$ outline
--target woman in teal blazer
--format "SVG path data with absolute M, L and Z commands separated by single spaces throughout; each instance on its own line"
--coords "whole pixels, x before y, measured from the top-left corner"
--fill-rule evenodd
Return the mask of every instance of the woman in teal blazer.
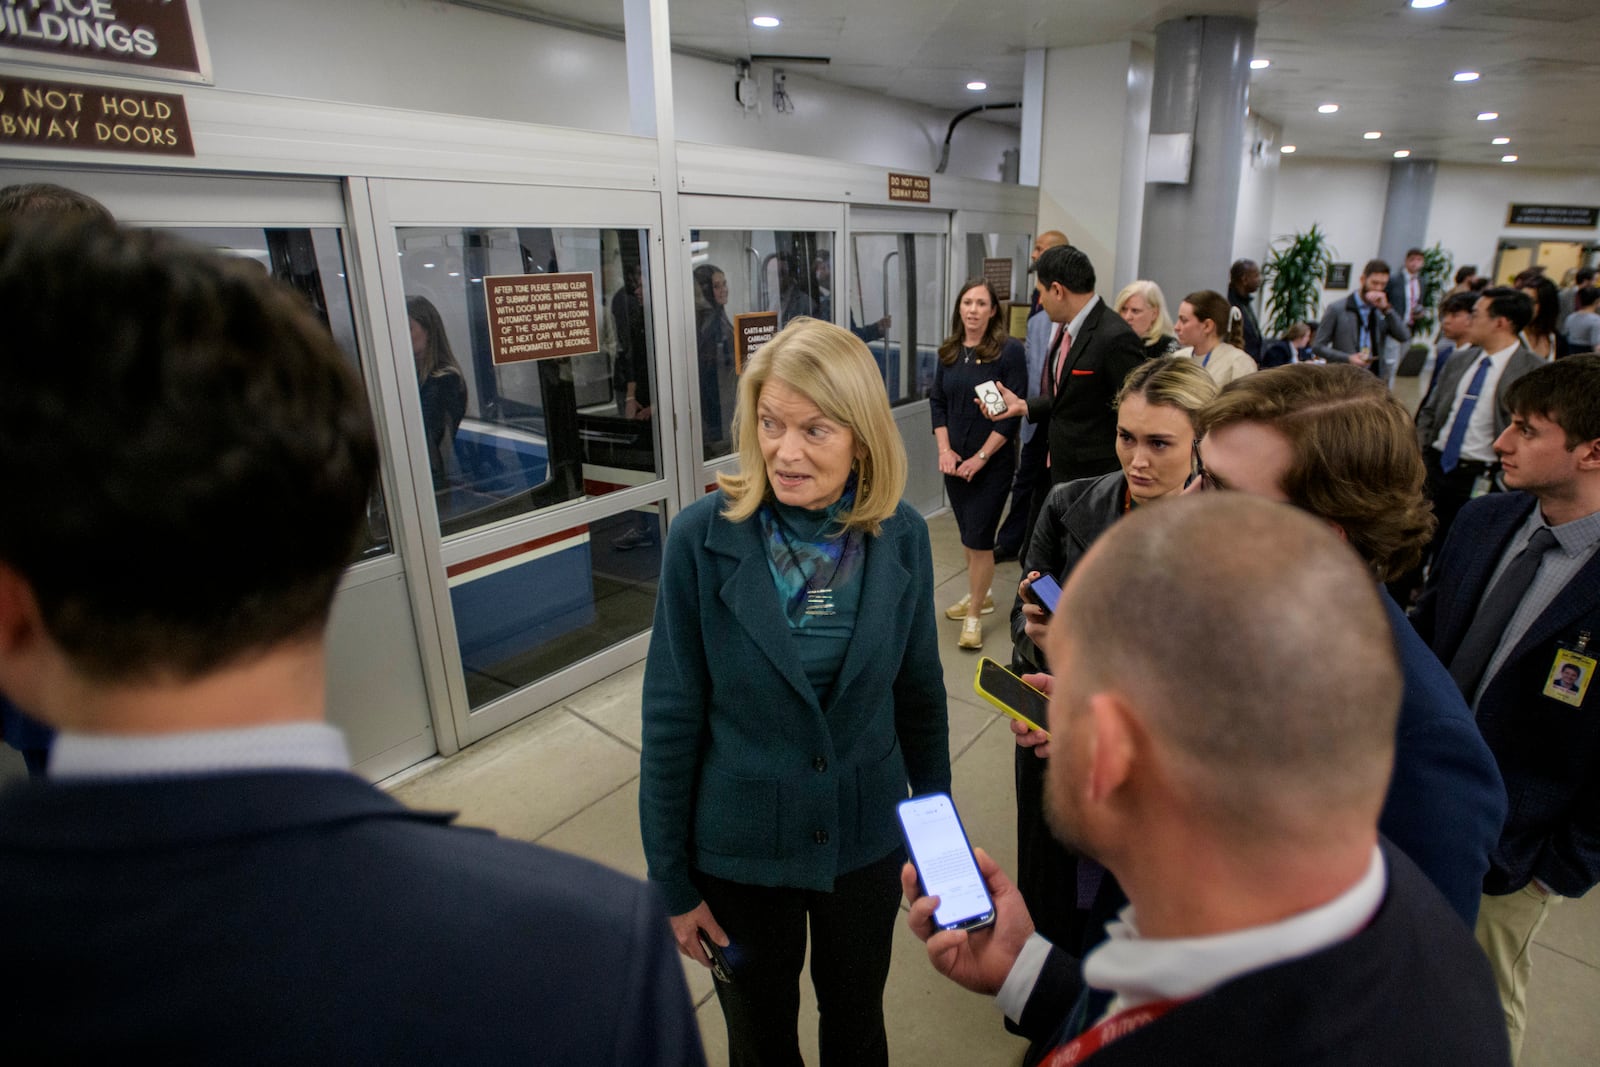
M 807 318 L 794 321 L 751 357 L 740 378 L 736 424 L 740 472 L 718 477 L 720 490 L 683 510 L 668 535 L 644 687 L 640 809 L 649 876 L 665 896 L 680 952 L 709 967 L 704 937 L 723 959 L 716 986 L 727 1024 L 732 1064 L 798 1064 L 799 979 L 810 927 L 812 974 L 821 1013 L 819 1040 L 823 1064 L 888 1064 L 882 1009 L 903 858 L 894 806 L 909 792 L 948 791 L 950 781 L 945 690 L 938 656 L 928 529 L 915 510 L 900 502 L 908 464 L 877 368 L 864 345 L 840 327 Z

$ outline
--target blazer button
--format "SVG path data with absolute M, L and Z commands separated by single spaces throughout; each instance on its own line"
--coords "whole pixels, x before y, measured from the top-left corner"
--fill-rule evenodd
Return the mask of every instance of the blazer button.
M 828 843 L 829 837 L 828 832 L 823 829 L 815 830 L 814 839 L 818 845 L 824 845 Z
M 827 768 L 827 761 L 825 757 L 821 756 L 816 756 L 812 763 L 814 770 L 818 772 L 824 772 Z

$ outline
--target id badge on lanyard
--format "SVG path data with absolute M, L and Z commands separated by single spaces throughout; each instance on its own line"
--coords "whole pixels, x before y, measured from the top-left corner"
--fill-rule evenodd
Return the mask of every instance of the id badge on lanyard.
M 1575 646 L 1570 647 L 1559 643 L 1542 694 L 1573 707 L 1581 706 L 1600 663 L 1589 648 L 1590 633 L 1586 630 L 1580 632 L 1579 639 Z

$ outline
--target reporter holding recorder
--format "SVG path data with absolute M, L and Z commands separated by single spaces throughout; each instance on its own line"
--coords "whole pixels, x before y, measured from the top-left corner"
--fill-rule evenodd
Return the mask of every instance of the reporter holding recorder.
M 719 490 L 682 511 L 668 534 L 644 684 L 640 812 L 649 876 L 665 897 L 680 952 L 707 966 L 701 933 L 722 950 L 732 980 L 716 982 L 733 1065 L 798 1064 L 799 981 L 810 927 L 812 975 L 820 1010 L 819 1043 L 823 1065 L 889 1063 L 882 1007 L 899 896 L 903 850 L 894 806 L 908 793 L 950 790 L 946 700 L 938 654 L 931 557 L 926 523 L 901 501 L 908 463 L 876 366 L 864 344 L 839 326 L 800 317 L 751 357 L 739 382 L 735 429 L 738 471 L 718 476 Z

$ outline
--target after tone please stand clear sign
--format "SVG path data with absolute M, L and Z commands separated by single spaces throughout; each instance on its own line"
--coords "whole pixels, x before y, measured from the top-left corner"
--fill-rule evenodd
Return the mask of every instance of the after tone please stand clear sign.
M 483 287 L 487 309 L 492 361 L 496 365 L 585 354 L 599 351 L 593 272 L 484 277 Z

